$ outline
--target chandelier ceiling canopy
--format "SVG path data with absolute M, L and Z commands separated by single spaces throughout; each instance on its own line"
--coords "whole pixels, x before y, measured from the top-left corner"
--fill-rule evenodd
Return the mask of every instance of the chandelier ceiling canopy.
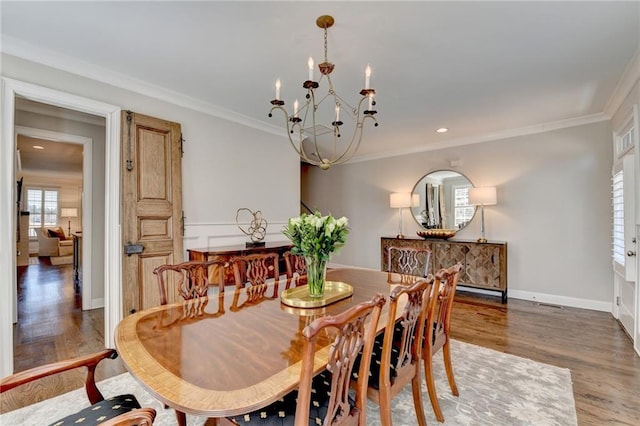
M 330 76 L 336 66 L 327 59 L 327 30 L 334 25 L 334 17 L 327 15 L 323 15 L 316 19 L 316 25 L 324 31 L 324 61 L 318 64 L 320 75 L 318 80 L 314 81 L 314 58 L 309 58 L 308 63 L 309 75 L 301 85 L 307 91 L 302 106 L 296 98 L 293 104 L 293 110 L 290 114 L 284 107 L 285 103 L 280 96 L 281 83 L 279 79 L 275 82 L 275 98 L 271 102 L 272 106 L 268 116 L 273 117 L 273 110 L 280 110 L 284 115 L 289 141 L 303 161 L 326 170 L 334 165 L 341 164 L 351 159 L 358 149 L 363 137 L 363 124 L 366 119 L 371 119 L 377 128 L 378 124 L 374 116 L 378 112 L 373 108 L 376 104 L 374 89 L 370 87 L 371 68 L 367 65 L 365 72 L 365 87 L 358 92 L 361 96 L 354 108 L 335 92 L 335 90 Z M 326 93 L 320 93 L 320 84 L 324 78 L 328 86 Z

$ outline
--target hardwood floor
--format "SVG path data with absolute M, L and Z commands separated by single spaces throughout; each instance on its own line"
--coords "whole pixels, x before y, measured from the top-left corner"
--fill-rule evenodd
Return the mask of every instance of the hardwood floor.
M 610 314 L 596 311 L 544 305 L 511 298 L 506 306 L 500 303 L 499 297 L 478 295 L 458 291 L 452 318 L 453 337 L 458 340 L 569 369 L 571 373 L 579 425 L 640 425 L 640 359 L 633 350 L 630 339 Z M 96 351 L 103 347 L 103 309 L 82 312 L 78 307 L 71 277 L 71 266 L 32 265 L 19 272 L 19 323 L 14 328 L 15 365 L 17 370 Z M 36 386 L 24 387 L 3 394 L 0 410 L 4 412 L 83 386 L 84 374 L 80 371 Z M 99 380 L 124 372 L 124 368 L 119 360 L 105 360 L 99 366 L 97 374 Z
M 82 311 L 80 295 L 75 292 L 72 276 L 72 265 L 52 266 L 47 257 L 30 258 L 30 265 L 26 267 L 19 267 L 17 276 L 18 288 L 18 323 L 13 325 L 14 349 L 14 371 L 21 371 L 37 366 L 92 353 L 104 348 L 104 334 L 103 309 Z M 2 394 L 0 398 L 0 412 L 5 412 L 84 386 L 85 369 L 78 369 L 32 383 Z M 97 381 L 126 371 L 120 360 L 104 360 L 99 365 L 96 373 Z

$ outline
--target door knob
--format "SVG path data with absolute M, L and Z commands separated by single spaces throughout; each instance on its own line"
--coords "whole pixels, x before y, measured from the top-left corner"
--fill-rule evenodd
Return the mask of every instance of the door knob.
M 636 252 L 634 251 L 630 250 L 627 252 L 627 256 L 630 257 L 636 256 Z

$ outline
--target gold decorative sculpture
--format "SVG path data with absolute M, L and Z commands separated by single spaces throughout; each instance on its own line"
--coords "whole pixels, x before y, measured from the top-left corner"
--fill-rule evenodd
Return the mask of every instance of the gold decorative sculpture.
M 262 216 L 262 214 L 260 210 L 254 212 L 247 208 L 239 208 L 236 213 L 236 224 L 242 232 L 250 237 L 252 242 L 247 244 L 247 246 L 258 246 L 266 244 L 262 241 L 265 237 L 268 224 L 266 220 Z M 248 212 L 252 217 L 251 221 L 246 221 L 250 224 L 246 231 L 240 223 L 240 216 L 241 212 Z

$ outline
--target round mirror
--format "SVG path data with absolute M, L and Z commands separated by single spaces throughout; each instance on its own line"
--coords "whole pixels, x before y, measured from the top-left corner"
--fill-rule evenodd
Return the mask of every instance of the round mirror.
M 476 206 L 468 204 L 468 190 L 474 186 L 467 177 L 458 172 L 450 170 L 436 170 L 425 175 L 415 185 L 412 192 L 415 201 L 419 200 L 419 205 L 411 208 L 414 219 L 423 229 L 450 229 L 461 230 L 470 222 L 476 212 Z

